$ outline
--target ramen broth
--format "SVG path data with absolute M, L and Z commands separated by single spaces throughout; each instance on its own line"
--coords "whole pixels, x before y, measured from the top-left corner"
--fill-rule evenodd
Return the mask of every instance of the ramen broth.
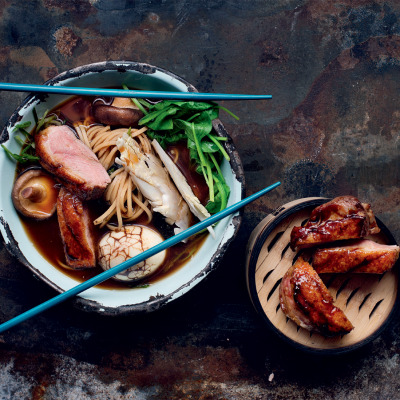
M 27 235 L 41 255 L 51 264 L 59 270 L 80 283 L 104 271 L 98 265 L 95 269 L 80 270 L 74 270 L 61 267 L 60 262 L 65 264 L 65 256 L 56 214 L 48 220 L 44 221 L 35 221 L 21 216 L 22 223 Z M 204 242 L 207 235 L 206 233 L 196 235 L 189 239 L 187 243 L 180 243 L 167 249 L 166 259 L 160 268 L 159 272 L 139 282 L 125 283 L 110 279 L 97 286 L 106 289 L 114 289 L 153 283 L 169 275 L 184 265 L 194 255 Z M 97 244 L 101 237 L 107 230 L 106 228 L 100 229 L 94 229 L 95 243 Z M 149 227 L 159 230 L 154 224 L 150 224 Z
M 79 282 L 89 279 L 103 271 L 100 266 L 92 269 L 82 270 L 74 270 L 65 268 L 61 265 L 65 263 L 65 255 L 58 224 L 57 215 L 53 215 L 50 219 L 43 221 L 37 221 L 21 216 L 22 224 L 29 238 L 42 256 L 51 264 L 65 274 Z M 169 248 L 165 260 L 157 273 L 138 282 L 124 283 L 110 279 L 97 286 L 106 289 L 114 289 L 131 287 L 154 283 L 172 273 L 184 265 L 199 249 L 207 237 L 207 232 L 191 236 L 186 243 L 180 243 Z M 195 166 L 190 162 L 189 151 L 184 143 L 178 143 L 168 147 L 166 150 L 172 157 L 203 205 L 208 201 L 208 188 L 202 176 L 195 171 Z M 74 122 L 84 120 L 86 124 L 95 122 L 91 110 L 91 105 L 94 99 L 93 97 L 76 97 L 54 108 L 48 115 L 55 114 L 68 125 L 72 127 Z M 158 214 L 154 212 L 152 223 L 146 225 L 160 232 L 165 239 L 173 234 L 171 229 Z M 92 222 L 104 212 L 108 205 L 103 201 L 97 200 L 88 202 Z M 100 238 L 109 230 L 106 228 L 100 228 L 93 225 L 93 232 L 96 248 Z M 141 217 L 137 220 L 128 224 L 144 224 L 146 217 Z M 24 170 L 26 166 L 17 165 L 17 171 Z

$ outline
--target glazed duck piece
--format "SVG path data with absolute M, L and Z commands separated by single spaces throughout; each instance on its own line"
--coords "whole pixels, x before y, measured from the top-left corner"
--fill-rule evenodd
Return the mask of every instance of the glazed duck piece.
M 399 257 L 399 246 L 393 245 L 387 245 L 379 244 L 373 241 L 364 239 L 355 241 L 349 244 L 336 247 L 319 248 L 314 252 L 312 264 L 317 273 L 343 273 L 347 272 L 381 274 L 391 269 L 394 265 Z
M 280 306 L 285 315 L 291 319 L 298 325 L 310 331 L 315 331 L 327 336 L 343 335 L 349 333 L 354 327 L 342 311 L 333 305 L 333 298 L 319 276 L 307 261 L 300 256 L 295 263 L 287 272 L 283 278 L 280 287 Z
M 352 196 L 341 196 L 319 206 L 313 210 L 309 219 L 304 227 L 294 227 L 291 233 L 291 247 L 293 251 L 307 247 L 316 246 L 333 241 L 362 238 L 370 234 L 377 234 L 380 230 L 378 227 L 373 213 L 369 204 L 362 203 L 356 198 Z
M 57 200 L 57 216 L 67 264 L 65 267 L 75 270 L 93 268 L 96 266 L 96 257 L 94 241 L 91 229 L 91 223 L 88 209 L 85 203 L 80 200 L 81 199 L 64 188 L 61 188 Z

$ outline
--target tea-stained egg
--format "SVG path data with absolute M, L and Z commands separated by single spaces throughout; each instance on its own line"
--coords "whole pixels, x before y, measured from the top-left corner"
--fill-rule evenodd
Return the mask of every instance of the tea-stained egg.
M 139 254 L 160 243 L 165 239 L 156 231 L 146 226 L 138 225 L 128 225 L 120 230 L 110 231 L 105 234 L 101 239 L 99 243 L 99 264 L 105 271 Z M 124 271 L 115 275 L 114 279 L 125 282 L 140 280 L 155 273 L 159 269 L 166 257 L 166 249 Z

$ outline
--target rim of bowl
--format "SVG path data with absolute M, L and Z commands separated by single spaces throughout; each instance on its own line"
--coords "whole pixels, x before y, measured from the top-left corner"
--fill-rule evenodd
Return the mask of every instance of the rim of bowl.
M 225 233 L 231 225 L 234 231 L 224 242 L 222 246 L 218 246 L 217 250 L 203 269 L 188 281 L 169 293 L 156 296 L 144 302 L 113 307 L 104 305 L 96 301 L 77 296 L 72 299 L 73 306 L 84 311 L 95 312 L 110 316 L 152 312 L 164 306 L 173 300 L 182 296 L 199 283 L 212 271 L 217 267 L 229 245 L 236 236 L 242 220 L 243 210 L 241 210 L 230 218 L 232 219 L 226 228 Z M 157 72 L 165 75 L 183 84 L 188 92 L 197 92 L 196 88 L 184 79 L 168 70 L 145 63 L 130 61 L 105 61 L 79 66 L 63 72 L 43 83 L 50 86 L 61 85 L 69 79 L 76 79 L 83 75 L 101 73 L 107 71 L 113 71 L 124 73 L 131 71 L 150 75 Z M 8 243 L 4 240 L 7 250 L 44 282 L 59 293 L 65 292 L 48 277 L 30 263 L 19 248 L 18 244 L 6 220 L 0 215 L 0 222 L 7 237 Z M 240 185 L 241 199 L 245 194 L 245 180 L 243 167 L 239 155 L 233 142 L 220 120 L 213 120 L 213 127 L 219 136 L 227 136 L 226 149 L 231 159 L 229 163 L 235 178 Z M 9 139 L 8 128 L 16 124 L 22 117 L 20 111 L 32 104 L 45 101 L 49 95 L 41 93 L 28 95 L 13 113 L 5 125 L 0 135 L 0 144 Z M 222 233 L 220 243 L 226 237 Z

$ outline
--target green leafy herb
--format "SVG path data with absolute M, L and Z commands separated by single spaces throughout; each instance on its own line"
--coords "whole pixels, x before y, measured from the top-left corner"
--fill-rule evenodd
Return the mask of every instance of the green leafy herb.
M 32 135 L 24 129 L 30 127 L 31 123 L 29 120 L 25 122 L 16 124 L 13 133 L 15 134 L 14 138 L 21 147 L 23 148 L 20 154 L 12 153 L 7 147 L 2 144 L 1 146 L 4 150 L 9 158 L 15 161 L 22 163 L 34 162 L 40 160 L 35 154 L 34 143 Z
M 148 114 L 145 108 L 146 107 L 148 108 L 150 105 L 150 103 L 146 102 L 147 101 L 141 99 L 131 98 L 131 100 L 138 109 L 143 112 L 144 115 Z M 124 84 L 121 86 L 126 90 L 131 90 Z
M 26 146 L 24 150 L 20 154 L 12 153 L 7 147 L 2 144 L 1 143 L 1 147 L 4 149 L 6 153 L 11 159 L 21 163 L 33 162 L 39 160 L 39 157 L 36 156 L 28 153 L 28 151 L 27 150 L 31 147 Z
M 222 210 L 226 208 L 230 192 L 230 188 L 226 183 L 224 179 L 219 178 L 215 175 L 213 175 L 214 180 L 216 185 L 216 193 L 215 197 L 214 202 L 210 202 L 206 205 L 206 209 L 211 213 L 215 213 Z
M 136 285 L 131 288 L 138 289 L 146 288 L 150 287 L 150 284 L 138 284 L 140 285 Z
M 47 117 L 48 111 L 47 109 L 44 114 L 38 121 L 36 125 L 35 133 L 39 132 L 40 130 L 45 128 L 50 125 L 55 124 L 57 125 L 62 124 L 58 121 L 57 120 L 57 115 L 53 114 Z
M 24 130 L 25 128 L 29 128 L 31 124 L 31 122 L 30 121 L 26 121 L 24 122 L 18 123 L 15 125 L 15 129 L 17 129 Z
M 175 101 L 165 100 L 149 106 L 147 113 L 138 123 L 148 127 L 147 135 L 152 139 L 156 139 L 162 147 L 175 143 L 181 140 L 185 140 L 190 153 L 190 157 L 197 165 L 196 172 L 202 174 L 209 188 L 209 201 L 206 207 L 210 213 L 214 213 L 225 208 L 227 203 L 230 191 L 229 187 L 226 183 L 220 168 L 220 163 L 223 158 L 229 161 L 229 156 L 220 142 L 228 139 L 214 135 L 212 121 L 218 117 L 221 108 L 237 119 L 235 115 L 213 102 Z
M 12 153 L 6 146 L 2 145 L 1 146 L 9 157 L 13 160 L 23 164 L 28 163 L 35 162 L 39 161 L 39 157 L 36 156 L 35 150 L 34 135 L 42 129 L 46 127 L 51 124 L 61 124 L 61 122 L 57 120 L 57 116 L 53 114 L 47 117 L 48 111 L 45 112 L 43 116 L 39 119 L 37 115 L 36 109 L 33 109 L 33 114 L 36 126 L 32 134 L 25 129 L 28 128 L 32 125 L 30 121 L 21 122 L 16 124 L 13 131 L 14 135 L 14 138 L 17 142 L 22 148 L 21 154 Z

